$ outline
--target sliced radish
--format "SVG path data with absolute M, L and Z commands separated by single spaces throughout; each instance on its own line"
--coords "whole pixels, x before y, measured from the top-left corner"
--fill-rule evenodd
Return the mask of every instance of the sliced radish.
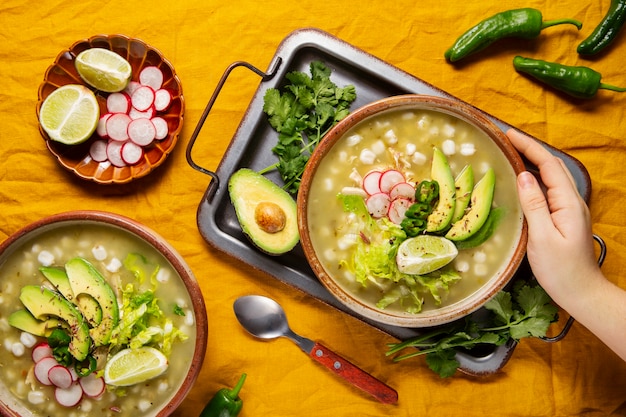
M 415 200 L 415 188 L 410 184 L 406 182 L 402 182 L 397 184 L 391 189 L 389 193 L 392 200 L 399 198 L 406 198 L 410 200 Z
M 131 121 L 128 126 L 128 135 L 130 140 L 136 144 L 140 146 L 146 146 L 150 144 L 155 138 L 156 134 L 156 130 L 154 124 L 149 120 L 151 119 L 140 118 Z
M 108 112 L 113 113 L 126 113 L 130 110 L 131 104 L 130 96 L 124 92 L 117 92 L 115 93 L 111 93 L 107 98 L 107 108 Z
M 75 367 L 72 367 L 68 368 L 72 377 L 72 381 L 74 382 L 78 381 L 79 377 L 77 371 L 76 373 Z
M 375 170 L 376 171 L 371 171 L 367 173 L 363 179 L 363 188 L 368 195 L 373 195 L 381 192 L 380 187 L 380 178 L 383 172 Z
M 412 200 L 405 198 L 397 198 L 391 202 L 389 206 L 389 210 L 387 214 L 389 218 L 392 222 L 396 224 L 400 224 L 405 218 L 405 214 L 409 207 L 413 204 Z
M 48 372 L 48 378 L 52 385 L 61 388 L 65 389 L 70 387 L 74 381 L 70 372 L 69 369 L 64 366 L 58 364 L 52 367 Z
M 123 91 L 129 95 L 130 97 L 134 91 L 139 87 L 142 86 L 140 85 L 142 84 L 137 81 L 130 81 L 127 86 Z
M 157 112 L 161 112 L 166 110 L 170 107 L 172 100 L 172 95 L 169 90 L 165 89 L 159 89 L 155 91 L 154 106 Z
M 92 159 L 97 162 L 103 162 L 107 160 L 107 155 L 106 151 L 107 145 L 107 141 L 103 139 L 100 139 L 95 141 L 91 144 L 89 152 Z
M 404 175 L 401 172 L 394 169 L 390 169 L 383 172 L 380 178 L 379 185 L 381 192 L 389 193 L 392 188 L 397 184 L 405 181 Z
M 157 90 L 161 88 L 163 84 L 164 79 L 164 75 L 162 71 L 158 67 L 154 66 L 147 66 L 140 71 L 139 77 L 139 81 L 142 85 L 146 86 L 150 86 L 152 89 Z
M 121 157 L 124 162 L 129 165 L 133 165 L 137 163 L 142 159 L 143 155 L 143 147 L 131 141 L 129 141 L 124 143 L 121 149 Z
M 73 407 L 77 405 L 81 400 L 83 395 L 83 390 L 79 383 L 75 382 L 67 388 L 63 388 L 57 387 L 55 390 L 55 398 L 60 405 L 67 407 Z
M 113 114 L 109 113 L 104 113 L 100 118 L 96 129 L 96 133 L 102 138 L 104 139 L 108 139 L 108 133 L 106 125 L 108 118 Z
M 52 357 L 45 357 L 36 363 L 34 369 L 34 373 L 37 380 L 41 383 L 45 385 L 53 385 L 49 378 L 49 372 L 51 368 L 58 365 L 58 362 Z
M 131 100 L 132 106 L 136 109 L 140 111 L 145 111 L 149 109 L 154 103 L 155 93 L 154 89 L 146 85 L 142 85 L 135 90 L 131 96 Z
M 133 106 L 129 112 L 129 117 L 133 120 L 142 118 L 151 119 L 156 115 L 156 109 L 152 105 L 151 107 L 144 111 L 140 111 L 136 109 Z
M 34 347 L 31 354 L 32 359 L 36 364 L 40 361 L 45 358 L 53 358 L 52 348 L 46 343 L 41 343 Z
M 155 139 L 160 140 L 164 139 L 168 136 L 169 132 L 169 128 L 167 123 L 165 119 L 161 117 L 157 116 L 157 117 L 150 118 L 156 130 Z
M 128 134 L 128 126 L 132 119 L 127 114 L 121 113 L 116 113 L 111 115 L 108 119 L 106 123 L 106 127 L 108 134 L 109 138 L 115 141 L 125 141 L 129 139 Z
M 83 392 L 89 397 L 96 398 L 100 396 L 104 393 L 106 385 L 104 379 L 101 377 L 97 377 L 93 372 L 85 377 L 79 378 L 79 383 L 82 388 Z
M 108 141 L 107 148 L 107 158 L 114 166 L 118 167 L 122 167 L 127 166 L 123 159 L 121 155 L 121 150 L 125 142 L 115 141 Z
M 369 213 L 375 218 L 380 218 L 387 215 L 389 209 L 390 201 L 388 194 L 380 192 L 369 196 L 366 200 L 366 205 Z

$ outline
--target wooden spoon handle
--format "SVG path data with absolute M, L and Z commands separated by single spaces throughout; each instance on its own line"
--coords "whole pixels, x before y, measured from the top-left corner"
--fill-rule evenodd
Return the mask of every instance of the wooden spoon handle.
M 329 349 L 317 342 L 316 343 L 310 353 L 311 357 L 323 365 L 334 373 L 340 376 L 355 386 L 373 396 L 382 403 L 391 404 L 397 403 L 398 399 L 398 395 L 395 390 L 342 357 L 336 354 Z

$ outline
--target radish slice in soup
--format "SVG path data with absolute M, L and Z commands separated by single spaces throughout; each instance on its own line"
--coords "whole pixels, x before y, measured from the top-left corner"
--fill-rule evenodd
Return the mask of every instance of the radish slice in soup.
M 405 181 L 404 175 L 399 171 L 392 169 L 382 172 L 379 185 L 381 192 L 389 193 L 394 186 L 400 183 Z
M 366 205 L 369 213 L 375 218 L 380 218 L 386 215 L 389 209 L 390 201 L 388 194 L 380 192 L 369 196 L 366 200 Z
M 49 378 L 49 372 L 53 367 L 58 365 L 58 362 L 52 357 L 45 357 L 35 364 L 34 371 L 35 376 L 37 380 L 41 383 L 45 385 L 53 385 Z
M 93 372 L 85 377 L 80 378 L 79 382 L 85 395 L 92 398 L 96 398 L 100 396 L 104 393 L 105 389 L 105 380 L 101 377 L 97 377 Z
M 51 358 L 53 357 L 52 348 L 46 343 L 41 343 L 33 348 L 31 356 L 34 362 L 36 363 L 40 361 L 45 358 Z
M 408 209 L 413 203 L 412 201 L 406 198 L 397 198 L 390 203 L 389 210 L 387 214 L 389 218 L 392 222 L 396 224 L 400 224 L 405 218 L 405 214 Z
M 410 200 L 414 200 L 415 196 L 415 188 L 410 184 L 406 182 L 402 182 L 395 185 L 390 191 L 390 198 L 393 200 L 397 198 L 405 198 Z
M 61 388 L 69 388 L 72 384 L 74 382 L 71 374 L 68 368 L 61 365 L 54 365 L 48 372 L 48 378 L 52 385 Z
M 55 398 L 59 404 L 65 407 L 73 407 L 77 405 L 81 400 L 83 395 L 83 390 L 79 383 L 75 382 L 67 388 L 63 388 L 57 387 L 55 390 Z
M 383 172 L 377 171 L 371 171 L 367 174 L 366 174 L 363 180 L 363 188 L 369 195 L 373 195 L 377 193 L 381 192 L 379 184 L 380 184 L 380 179 Z

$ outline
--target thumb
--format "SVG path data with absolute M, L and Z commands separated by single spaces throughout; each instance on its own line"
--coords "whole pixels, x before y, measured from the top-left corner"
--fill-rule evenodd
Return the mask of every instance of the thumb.
M 517 183 L 518 192 L 521 206 L 529 226 L 529 231 L 535 230 L 542 233 L 554 227 L 547 201 L 541 188 L 536 178 L 528 170 L 518 174 Z

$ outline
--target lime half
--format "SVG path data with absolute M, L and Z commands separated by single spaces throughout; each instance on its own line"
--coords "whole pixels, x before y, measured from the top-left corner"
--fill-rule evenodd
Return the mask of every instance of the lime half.
M 132 70 L 130 63 L 124 58 L 116 53 L 107 49 L 101 48 L 93 48 L 82 51 L 76 58 L 75 63 L 76 70 L 86 83 L 99 90 L 105 92 L 118 92 L 124 89 L 128 84 L 131 78 Z
M 427 235 L 421 235 L 416 237 L 407 239 L 399 246 L 396 258 L 397 265 L 399 270 L 404 273 L 414 275 L 423 275 L 438 270 L 452 261 L 457 256 L 458 251 L 453 242 L 443 237 Z
M 42 127 L 51 139 L 69 145 L 81 143 L 87 140 L 93 133 L 97 126 L 100 114 L 98 102 L 93 92 L 85 86 L 74 84 L 69 84 L 56 89 L 44 100 L 39 113 L 39 120 Z
M 104 379 L 107 384 L 115 386 L 128 386 L 143 382 L 161 375 L 168 368 L 168 361 L 164 354 L 152 347 L 142 347 L 135 349 L 124 349 L 117 353 L 107 361 L 104 371 Z

